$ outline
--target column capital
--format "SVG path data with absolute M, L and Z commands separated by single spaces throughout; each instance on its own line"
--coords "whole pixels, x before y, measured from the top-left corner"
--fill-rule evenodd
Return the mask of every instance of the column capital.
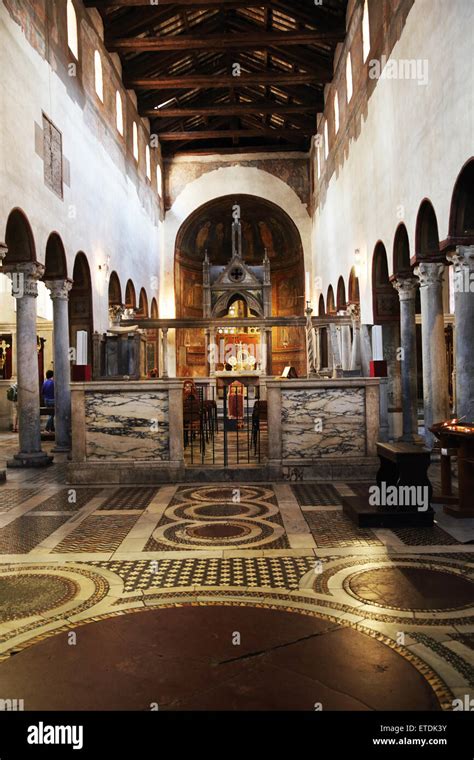
M 16 298 L 20 298 L 24 296 L 37 297 L 38 294 L 37 283 L 43 276 L 45 271 L 45 266 L 38 262 L 19 262 L 14 264 L 9 264 L 2 267 L 2 271 L 10 276 L 12 280 L 12 295 Z
M 470 273 L 474 271 L 474 246 L 457 246 L 455 252 L 449 253 L 446 258 L 454 264 L 455 271 L 459 271 L 463 269 L 468 269 Z
M 415 268 L 414 272 L 419 281 L 420 288 L 428 287 L 442 283 L 445 269 L 445 264 L 438 262 L 420 262 Z
M 352 322 L 355 322 L 360 323 L 360 315 L 361 313 L 360 304 L 356 303 L 352 303 L 348 305 L 347 310 L 348 313 L 351 318 Z
M 416 292 L 418 285 L 418 280 L 414 277 L 410 275 L 405 276 L 397 276 L 392 282 L 393 287 L 397 290 L 400 301 L 414 300 L 416 296 Z
M 73 285 L 73 280 L 66 278 L 64 279 L 60 279 L 46 280 L 45 283 L 46 287 L 50 290 L 50 296 L 52 300 L 68 300 L 69 292 Z

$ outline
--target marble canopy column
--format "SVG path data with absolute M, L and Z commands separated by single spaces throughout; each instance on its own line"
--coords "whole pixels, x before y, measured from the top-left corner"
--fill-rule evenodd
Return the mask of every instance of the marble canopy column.
M 71 279 L 61 279 L 59 280 L 49 280 L 45 282 L 46 286 L 50 291 L 50 295 L 53 303 L 53 335 L 55 398 L 55 436 L 56 442 L 53 450 L 58 452 L 71 450 L 71 401 L 70 378 L 69 333 L 68 299 L 73 283 Z
M 162 328 L 161 331 L 162 353 L 162 368 L 161 375 L 162 379 L 168 379 L 169 375 L 168 374 L 168 328 Z
M 210 376 L 215 376 L 216 368 L 216 360 L 218 356 L 218 346 L 216 343 L 216 330 L 214 326 L 209 329 L 209 368 Z
M 5 243 L 0 243 L 0 266 L 8 251 L 8 248 Z M 6 478 L 5 471 L 6 470 L 0 469 L 0 482 L 4 482 Z
M 7 467 L 39 467 L 49 465 L 53 459 L 41 449 L 40 404 L 36 320 L 36 300 L 38 293 L 38 281 L 44 275 L 45 266 L 36 262 L 24 262 L 3 267 L 3 271 L 12 276 L 12 295 L 17 299 L 16 314 L 16 343 L 17 365 L 19 452 L 7 463 Z
M 421 262 L 415 270 L 415 274 L 419 278 L 421 302 L 422 326 L 423 391 L 424 405 L 425 443 L 431 448 L 435 440 L 433 434 L 429 432 L 429 428 L 435 423 L 445 420 L 449 415 L 448 376 L 444 327 L 443 290 L 443 278 L 445 267 L 443 263 L 427 262 Z
M 273 371 L 272 362 L 272 328 L 265 328 L 265 334 L 266 356 L 266 364 L 265 375 L 271 375 Z
M 474 246 L 458 246 L 455 252 L 448 255 L 448 259 L 453 263 L 454 269 L 455 334 L 456 394 L 456 416 L 467 423 L 474 423 L 474 312 Z
M 350 367 L 351 370 L 357 370 L 361 368 L 361 351 L 360 320 L 360 305 L 355 303 L 349 305 L 348 312 L 352 321 L 352 329 L 353 333 L 352 340 L 352 347 Z
M 416 278 L 410 275 L 405 276 L 399 275 L 392 283 L 398 293 L 400 302 L 401 366 L 402 398 L 403 431 L 401 441 L 419 443 L 421 438 L 418 434 L 417 405 L 417 372 L 416 349 L 416 319 L 415 302 L 418 283 Z
M 351 344 L 351 329 L 350 325 L 341 325 L 341 354 L 342 370 L 350 370 L 351 368 L 352 342 Z

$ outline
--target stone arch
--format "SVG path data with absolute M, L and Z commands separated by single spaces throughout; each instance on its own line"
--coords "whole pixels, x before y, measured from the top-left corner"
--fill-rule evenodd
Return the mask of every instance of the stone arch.
M 116 271 L 112 271 L 109 279 L 108 290 L 108 303 L 109 307 L 122 305 L 122 293 L 120 280 Z
M 439 239 L 438 224 L 436 214 L 432 204 L 428 199 L 424 199 L 421 204 L 417 216 L 415 238 L 415 253 L 417 258 L 426 259 L 439 254 Z
M 336 307 L 334 295 L 334 291 L 332 285 L 329 285 L 327 293 L 326 301 L 326 305 L 327 315 L 331 316 L 336 314 Z
M 152 319 L 157 319 L 159 318 L 159 314 L 158 305 L 156 300 L 157 299 L 153 297 L 151 303 L 150 315 Z
M 337 291 L 336 308 L 337 312 L 345 310 L 347 306 L 345 285 L 344 280 L 342 276 L 340 276 L 338 282 L 337 287 Z
M 136 305 L 137 305 L 135 288 L 132 281 L 129 279 L 126 284 L 125 295 L 125 307 L 131 309 L 136 309 Z
M 393 248 L 393 271 L 394 275 L 397 275 L 410 272 L 410 249 L 408 232 L 405 224 L 401 223 L 398 227 L 395 234 Z
M 4 265 L 13 265 L 18 263 L 33 262 L 37 261 L 34 238 L 30 223 L 25 213 L 19 208 L 14 208 L 8 216 L 5 234 L 5 240 L 8 250 L 4 260 Z
M 381 240 L 375 246 L 372 263 L 372 280 L 373 314 L 374 324 L 381 324 L 385 322 L 399 322 L 400 314 L 398 296 L 390 281 L 389 275 L 388 260 L 385 246 Z
M 219 299 L 213 308 L 212 317 L 216 318 L 226 315 L 232 303 L 239 298 L 245 301 L 250 312 L 259 317 L 263 317 L 263 310 L 261 305 L 253 295 L 245 291 L 242 291 L 238 293 L 232 292 L 223 294 Z
M 139 294 L 138 316 L 144 318 L 148 318 L 149 314 L 148 305 L 148 298 L 145 289 L 142 287 Z
M 61 238 L 58 233 L 54 232 L 49 235 L 46 246 L 45 261 L 45 270 L 43 280 L 63 279 L 67 279 L 67 260 L 63 243 Z
M 323 294 L 321 293 L 319 297 L 318 310 L 318 316 L 321 317 L 325 316 L 326 314 L 324 298 Z
M 355 267 L 352 267 L 349 277 L 348 290 L 348 304 L 360 304 L 360 299 L 359 280 L 357 276 Z
M 451 202 L 449 226 L 449 238 L 451 243 L 455 245 L 474 245 L 474 157 L 467 161 L 457 178 L 454 188 Z
M 70 337 L 70 345 L 76 348 L 77 342 L 77 335 L 78 331 L 86 331 L 88 336 L 87 343 L 88 350 L 87 363 L 92 364 L 93 309 L 92 292 L 92 285 L 90 269 L 87 257 L 84 252 L 80 251 L 75 257 L 73 269 L 73 283 L 69 297 L 69 315 Z

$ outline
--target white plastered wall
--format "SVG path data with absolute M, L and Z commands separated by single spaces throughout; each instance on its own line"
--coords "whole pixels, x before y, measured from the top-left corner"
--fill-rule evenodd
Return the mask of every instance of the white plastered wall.
M 400 222 L 404 222 L 409 233 L 411 255 L 414 255 L 416 219 L 421 202 L 427 197 L 432 202 L 437 216 L 440 240 L 447 238 L 451 198 L 456 179 L 464 164 L 474 153 L 474 3 L 470 0 L 415 0 L 400 39 L 392 52 L 391 59 L 428 60 L 429 84 L 423 86 L 412 80 L 383 79 L 379 81 L 368 103 L 367 117 L 356 140 L 351 142 L 343 166 L 332 176 L 324 203 L 314 214 L 312 243 L 314 270 L 321 279 L 324 298 L 331 283 L 335 291 L 339 275 L 344 277 L 347 292 L 349 273 L 355 262 L 355 250 L 359 249 L 365 262 L 360 275 L 362 323 L 372 323 L 371 275 L 372 258 L 376 242 L 381 239 L 386 248 L 391 273 L 394 235 Z M 319 292 L 313 291 L 313 303 L 317 303 Z
M 131 277 L 138 296 L 141 286 L 146 288 L 149 305 L 153 297 L 158 295 L 158 265 L 160 246 L 158 222 L 158 200 L 147 190 L 143 176 L 138 182 L 135 171 L 130 171 L 129 160 L 121 151 L 109 149 L 113 141 L 107 133 L 114 124 L 94 117 L 93 109 L 72 99 L 61 79 L 28 42 L 21 29 L 10 17 L 4 6 L 0 3 L 0 104 L 2 115 L 0 122 L 0 239 L 4 239 L 8 215 L 13 208 L 20 207 L 29 220 L 33 233 L 38 261 L 44 262 L 47 239 L 54 230 L 60 235 L 66 251 L 68 275 L 72 276 L 75 255 L 81 250 L 86 254 L 91 272 L 93 295 L 94 330 L 105 331 L 108 325 L 107 279 L 98 267 L 110 257 L 109 268 L 118 272 L 124 294 L 126 281 Z M 64 155 L 70 163 L 70 187 L 64 184 L 64 199 L 60 200 L 44 183 L 42 160 L 35 151 L 35 122 L 41 126 L 43 110 L 62 133 Z M 4 322 L 14 314 L 12 301 L 4 284 L 0 289 L 0 321 Z M 47 317 L 42 301 L 38 299 L 38 315 Z

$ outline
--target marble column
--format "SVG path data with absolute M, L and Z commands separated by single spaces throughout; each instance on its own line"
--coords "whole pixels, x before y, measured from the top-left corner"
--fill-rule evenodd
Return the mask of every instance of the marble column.
M 266 334 L 265 330 L 261 328 L 260 335 L 260 369 L 262 374 L 265 375 L 267 374 L 267 353 Z
M 18 408 L 19 452 L 7 463 L 7 467 L 39 467 L 49 465 L 53 460 L 41 448 L 40 405 L 36 319 L 36 299 L 38 294 L 37 283 L 44 273 L 45 266 L 36 262 L 24 262 L 2 268 L 13 277 L 12 293 L 17 300 L 16 315 L 16 340 L 18 395 Z
M 168 379 L 169 375 L 168 374 L 168 328 L 162 328 L 161 332 L 162 348 L 162 368 L 161 375 L 162 379 Z
M 422 325 L 422 347 L 425 443 L 431 448 L 436 438 L 428 430 L 433 424 L 445 420 L 449 415 L 448 378 L 444 324 L 443 295 L 443 278 L 445 267 L 443 263 L 423 262 L 415 270 L 415 274 L 419 278 L 420 286 Z
M 321 332 L 319 327 L 314 328 L 315 342 L 315 369 L 317 374 L 321 369 Z
M 351 356 L 352 352 L 351 335 L 351 329 L 350 325 L 342 325 L 340 329 L 341 341 L 341 354 L 342 370 L 351 370 Z
M 216 360 L 218 356 L 218 345 L 216 342 L 216 331 L 213 326 L 209 331 L 209 343 L 210 347 L 209 360 L 209 368 L 210 376 L 215 376 L 216 368 Z
M 458 246 L 454 253 L 449 254 L 447 258 L 453 263 L 454 269 L 455 332 L 456 393 L 456 416 L 467 423 L 474 423 L 474 296 L 474 246 Z
M 393 285 L 398 292 L 400 300 L 401 370 L 403 417 L 403 433 L 401 439 L 403 441 L 416 443 L 420 442 L 420 437 L 417 432 L 418 427 L 417 412 L 417 373 L 416 350 L 416 314 L 415 307 L 416 291 L 418 284 L 417 279 L 410 275 L 405 276 L 399 276 L 393 281 Z
M 56 443 L 53 450 L 58 452 L 71 450 L 71 402 L 70 379 L 69 334 L 68 298 L 73 282 L 69 278 L 60 280 L 49 280 L 45 282 L 50 294 L 53 304 L 54 371 L 55 391 L 55 435 Z
M 0 266 L 8 251 L 8 249 L 5 243 L 0 243 Z M 0 470 L 0 482 L 4 482 L 6 479 L 5 470 L 1 469 Z
M 352 338 L 352 349 L 350 365 L 352 371 L 361 369 L 361 349 L 360 326 L 360 308 L 359 304 L 349 304 L 348 311 L 352 321 L 352 329 L 353 333 Z
M 273 371 L 272 364 L 272 328 L 265 328 L 265 335 L 266 357 L 266 366 L 265 375 L 272 375 Z

